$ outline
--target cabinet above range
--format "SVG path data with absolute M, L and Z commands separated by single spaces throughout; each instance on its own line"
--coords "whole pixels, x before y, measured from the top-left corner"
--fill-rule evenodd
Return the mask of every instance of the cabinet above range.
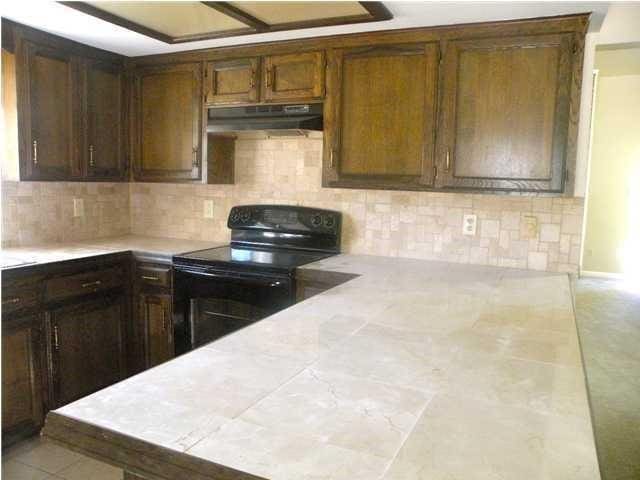
M 322 101 L 324 94 L 325 55 L 323 51 L 317 51 L 236 59 L 211 61 L 206 63 L 205 78 L 205 94 L 204 101 L 207 106 L 229 105 L 236 104 L 303 102 Z

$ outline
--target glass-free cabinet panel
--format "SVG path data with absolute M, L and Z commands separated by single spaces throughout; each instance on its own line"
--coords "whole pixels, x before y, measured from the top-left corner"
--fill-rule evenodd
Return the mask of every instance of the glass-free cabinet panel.
M 456 41 L 448 43 L 444 60 L 442 123 L 439 130 L 438 160 L 440 167 L 439 186 L 459 188 L 530 191 L 562 191 L 564 181 L 572 72 L 571 35 L 555 34 L 525 37 Z
M 294 101 L 307 101 L 321 99 L 324 94 L 324 81 L 325 59 L 324 52 L 306 52 L 291 54 L 266 56 L 263 62 L 263 101 L 277 102 Z
M 250 58 L 246 59 L 239 59 L 209 62 L 206 67 L 205 103 L 209 105 L 240 104 L 257 102 L 259 90 L 258 86 L 259 64 L 259 58 Z
M 329 95 L 325 104 L 325 144 L 323 176 L 325 186 L 404 189 L 419 189 L 433 184 L 433 160 L 435 135 L 436 97 L 438 74 L 438 44 L 408 44 L 333 51 L 330 56 L 328 84 Z
M 85 88 L 86 135 L 84 147 L 84 162 L 87 176 L 98 179 L 122 179 L 126 173 L 124 147 L 123 84 L 122 73 L 119 67 L 99 62 L 87 62 L 84 72 Z

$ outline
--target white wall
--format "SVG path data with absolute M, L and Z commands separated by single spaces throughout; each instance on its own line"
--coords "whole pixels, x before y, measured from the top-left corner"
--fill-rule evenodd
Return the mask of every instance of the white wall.
M 585 197 L 587 188 L 587 180 L 591 111 L 592 105 L 593 73 L 595 58 L 595 51 L 597 46 L 640 43 L 640 2 L 630 2 L 626 3 L 617 3 L 610 6 L 599 31 L 587 34 L 585 44 L 581 105 L 579 123 L 575 187 L 574 192 L 575 196 Z

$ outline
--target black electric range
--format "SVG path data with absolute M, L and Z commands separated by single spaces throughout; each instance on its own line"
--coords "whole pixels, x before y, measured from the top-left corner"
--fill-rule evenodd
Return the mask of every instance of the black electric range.
M 295 303 L 295 272 L 298 267 L 339 253 L 342 218 L 339 212 L 305 207 L 274 205 L 233 206 L 228 217 L 228 226 L 231 230 L 231 244 L 227 246 L 192 252 L 173 257 L 174 271 L 174 334 L 176 354 L 180 354 L 226 335 L 287 307 Z

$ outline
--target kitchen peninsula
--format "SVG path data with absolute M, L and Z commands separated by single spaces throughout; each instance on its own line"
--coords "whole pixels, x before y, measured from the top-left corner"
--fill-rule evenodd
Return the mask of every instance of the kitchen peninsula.
M 42 435 L 60 444 L 125 469 L 130 478 L 161 479 L 431 479 L 472 478 L 599 479 L 599 473 L 568 275 L 367 256 L 339 255 L 299 269 L 307 276 L 329 272 L 356 274 L 356 278 L 219 340 L 49 413 Z

